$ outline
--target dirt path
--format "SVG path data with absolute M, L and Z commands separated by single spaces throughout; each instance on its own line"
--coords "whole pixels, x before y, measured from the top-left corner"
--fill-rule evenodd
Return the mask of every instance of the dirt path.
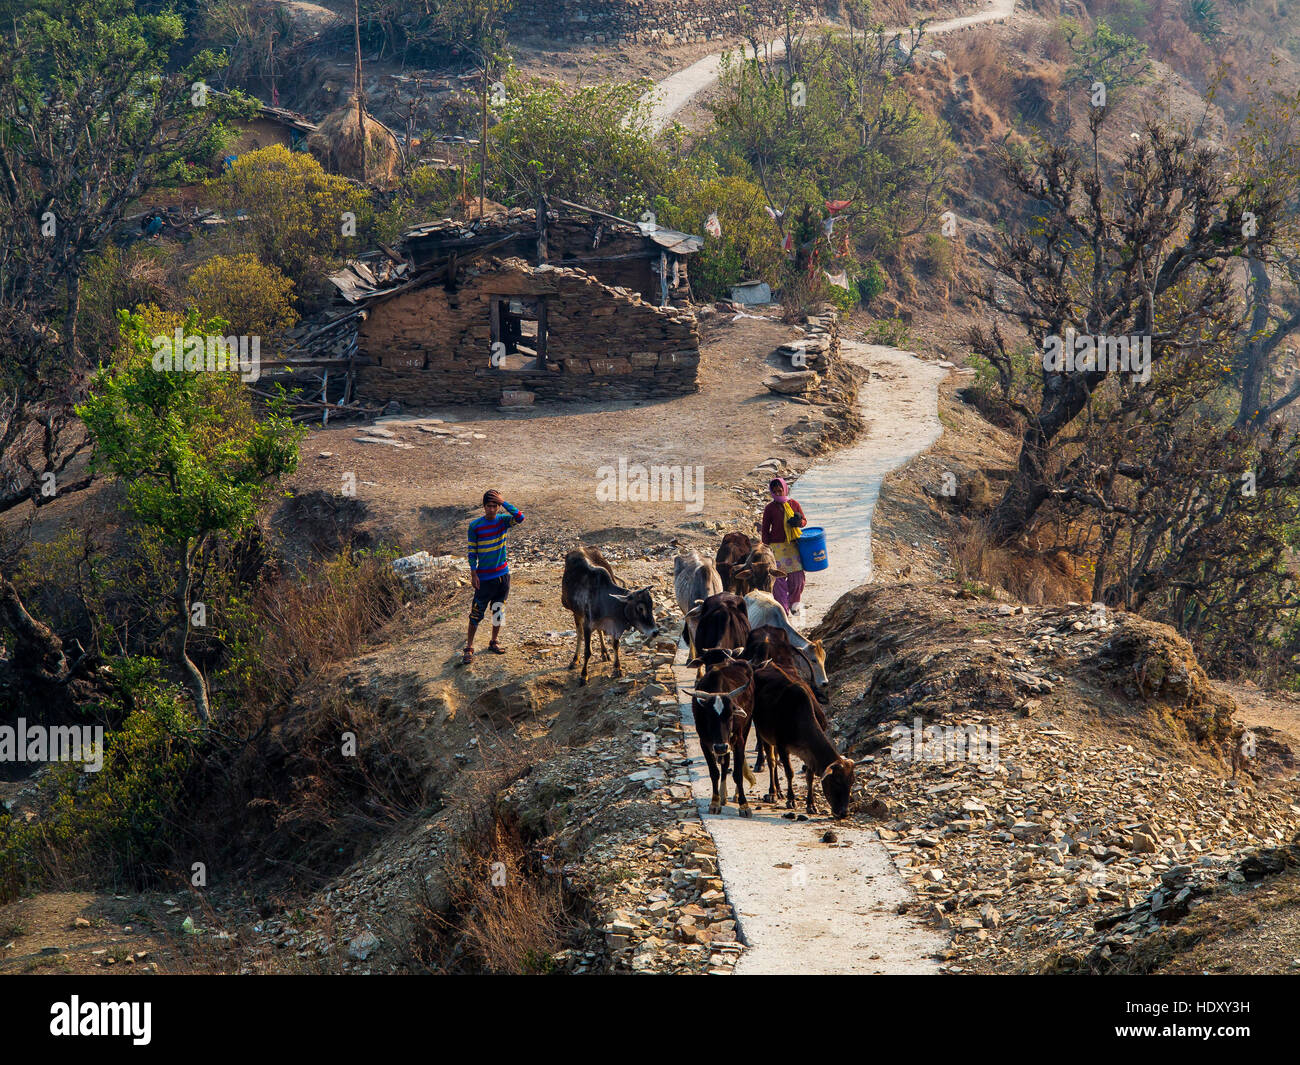
M 802 973 L 832 974 L 934 973 L 944 937 L 898 911 L 913 896 L 874 831 L 835 824 L 836 842 L 821 842 L 832 820 L 786 821 L 784 810 L 756 803 L 753 818 L 741 820 L 733 803 L 721 816 L 707 813 L 712 787 L 695 738 L 690 702 L 680 691 L 694 681 L 694 672 L 679 663 L 674 668 L 690 763 L 692 787 L 702 818 L 715 840 L 721 872 L 748 948 L 734 970 L 743 974 Z M 937 415 L 937 385 L 946 372 L 898 349 L 844 342 L 843 355 L 868 369 L 871 375 L 859 398 L 870 427 L 857 444 L 814 465 L 795 485 L 801 504 L 827 529 L 833 570 L 810 578 L 804 627 L 812 627 L 841 593 L 871 579 L 870 520 L 883 476 L 935 442 L 942 430 Z
M 718 80 L 724 56 L 730 53 L 717 53 L 702 58 L 684 69 L 660 81 L 653 90 L 651 128 L 658 132 L 698 94 L 707 89 Z M 937 22 L 926 28 L 927 36 L 947 33 L 956 30 L 1009 17 L 1014 12 L 1015 0 L 985 0 L 988 9 L 980 13 Z M 767 46 L 773 56 L 783 55 L 785 50 L 784 40 L 776 40 Z M 737 50 L 747 58 L 753 58 L 753 47 L 746 46 Z M 899 32 L 906 27 L 888 29 L 889 33 Z

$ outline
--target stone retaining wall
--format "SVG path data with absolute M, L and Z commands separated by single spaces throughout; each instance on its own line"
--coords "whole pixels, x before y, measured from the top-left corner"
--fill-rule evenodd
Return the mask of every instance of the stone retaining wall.
M 517 29 L 549 38 L 588 43 L 602 43 L 621 40 L 670 44 L 738 35 L 745 26 L 736 13 L 739 5 L 729 0 L 699 0 L 686 4 L 671 0 L 517 0 L 512 16 Z M 797 0 L 793 5 L 801 15 L 812 16 L 826 12 L 827 3 Z M 770 16 L 761 3 L 752 6 L 759 17 Z M 778 12 L 777 5 L 767 5 Z

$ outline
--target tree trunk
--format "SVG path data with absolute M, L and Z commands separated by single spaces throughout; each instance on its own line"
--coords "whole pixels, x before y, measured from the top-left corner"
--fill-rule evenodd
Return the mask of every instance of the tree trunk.
M 176 650 L 177 662 L 183 672 L 194 699 L 196 712 L 205 726 L 211 721 L 207 686 L 202 674 L 188 656 L 187 647 L 191 621 L 190 594 L 193 562 L 196 546 L 187 545 L 182 562 L 182 571 L 177 590 L 177 599 L 180 612 L 180 632 Z
M 1038 419 L 1025 426 L 1016 473 L 989 518 L 990 535 L 995 543 L 1004 545 L 1028 529 L 1037 511 L 1050 495 L 1046 473 L 1052 441 L 1085 407 L 1093 389 L 1104 379 L 1105 375 L 1068 375 L 1064 373 L 1047 374 L 1044 384 L 1044 408 Z
M 26 609 L 17 591 L 9 580 L 0 573 L 0 625 L 12 632 L 15 641 L 10 658 L 15 674 L 45 685 L 65 683 L 69 675 L 69 667 L 61 639 L 47 626 L 33 618 Z
M 1240 405 L 1235 425 L 1240 428 L 1248 428 L 1260 412 L 1262 388 L 1268 369 L 1266 329 L 1269 317 L 1271 282 L 1266 267 L 1260 259 L 1252 257 L 1249 261 L 1249 268 L 1253 283 L 1253 305 L 1249 339 L 1245 351 L 1245 364 L 1242 376 Z

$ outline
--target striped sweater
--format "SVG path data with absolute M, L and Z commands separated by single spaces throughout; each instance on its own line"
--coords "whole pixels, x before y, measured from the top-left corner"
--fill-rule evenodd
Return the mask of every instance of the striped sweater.
M 468 532 L 468 559 L 470 567 L 483 580 L 495 579 L 508 573 L 505 535 L 510 526 L 524 522 L 524 514 L 508 502 L 503 502 L 495 518 L 480 517 L 471 522 Z

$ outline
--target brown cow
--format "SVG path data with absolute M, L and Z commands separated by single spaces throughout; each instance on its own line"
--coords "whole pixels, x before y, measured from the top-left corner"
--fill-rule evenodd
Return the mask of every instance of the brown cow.
M 840 819 L 847 814 L 854 773 L 854 761 L 839 754 L 818 723 L 816 700 L 807 685 L 769 662 L 754 671 L 755 690 L 753 724 L 761 742 L 782 761 L 787 779 L 786 808 L 794 809 L 793 771 L 789 756 L 794 753 L 803 761 L 807 789 L 806 811 L 810 815 L 817 813 L 812 780 L 818 779 L 833 815 Z M 770 786 L 767 801 L 774 801 L 778 793 L 776 759 L 771 757 L 769 767 Z
M 710 596 L 689 611 L 686 617 L 695 624 L 694 643 L 697 654 L 715 648 L 728 648 L 738 650 L 743 647 L 749 632 L 747 607 L 742 597 L 726 592 Z
M 807 653 L 792 644 L 785 629 L 770 625 L 764 625 L 750 630 L 742 654 L 755 668 L 768 662 L 783 669 L 792 677 L 807 685 L 815 696 L 814 713 L 819 726 L 825 731 L 828 727 L 828 721 L 819 703 L 825 701 L 823 691 L 816 685 L 814 676 L 816 660 L 809 657 Z M 756 772 L 763 768 L 766 751 L 762 741 L 758 738 L 756 758 L 752 769 Z M 782 797 L 778 780 L 774 793 L 776 798 Z
M 755 592 L 771 593 L 776 579 L 787 575 L 779 568 L 774 554 L 769 546 L 765 544 L 755 546 L 741 564 L 732 568 L 731 579 L 737 593 L 743 596 Z
M 745 751 L 752 715 L 754 697 L 753 670 L 747 662 L 731 659 L 731 652 L 715 650 L 707 654 L 712 663 L 694 689 L 682 689 L 691 699 L 697 736 L 709 770 L 713 791 L 709 813 L 720 814 L 727 803 L 726 777 L 730 767 L 733 771 L 739 817 L 753 817 L 744 792 L 744 782 L 757 783 L 745 763 Z M 696 667 L 704 664 L 704 658 L 695 658 L 688 665 Z
M 715 557 L 715 567 L 721 580 L 724 591 L 736 591 L 732 586 L 732 569 L 742 564 L 753 549 L 753 543 L 747 535 L 739 532 L 732 532 L 725 535 Z M 737 594 L 746 594 L 743 590 Z

